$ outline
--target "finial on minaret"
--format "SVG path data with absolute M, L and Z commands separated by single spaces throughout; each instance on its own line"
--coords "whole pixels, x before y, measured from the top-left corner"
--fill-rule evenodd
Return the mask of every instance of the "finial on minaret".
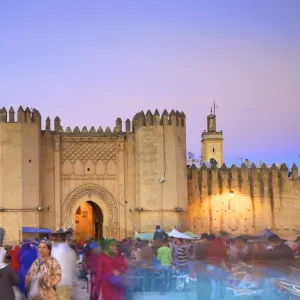
M 220 108 L 217 106 L 215 100 L 213 103 L 213 114 L 216 115 L 216 109 Z
M 212 115 L 213 113 L 213 108 L 211 106 L 211 110 L 210 111 Z

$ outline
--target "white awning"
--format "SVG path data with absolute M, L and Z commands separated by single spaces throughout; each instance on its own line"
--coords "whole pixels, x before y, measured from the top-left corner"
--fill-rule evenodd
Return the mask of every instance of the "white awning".
M 180 232 L 175 229 L 173 229 L 169 234 L 168 232 L 169 237 L 171 237 L 183 239 L 193 239 L 187 235 L 184 234 Z

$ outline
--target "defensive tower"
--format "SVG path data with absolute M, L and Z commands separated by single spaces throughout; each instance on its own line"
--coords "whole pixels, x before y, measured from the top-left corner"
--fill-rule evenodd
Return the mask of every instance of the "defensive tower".
M 20 241 L 21 229 L 22 224 L 26 224 L 26 226 L 39 227 L 41 223 L 41 215 L 38 210 L 41 205 L 40 199 L 41 185 L 41 116 L 38 110 L 26 108 L 25 110 L 20 106 L 15 116 L 15 110 L 11 107 L 8 112 L 4 106 L 0 111 L 0 206 L 1 210 L 6 209 L 6 213 L 0 213 L 0 227 L 7 228 L 11 228 L 11 239 L 15 241 Z

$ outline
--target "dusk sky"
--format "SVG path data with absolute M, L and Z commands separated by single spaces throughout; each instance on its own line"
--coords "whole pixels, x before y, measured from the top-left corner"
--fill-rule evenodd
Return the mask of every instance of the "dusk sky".
M 0 105 L 17 109 L 19 105 L 40 110 L 44 126 L 47 115 L 53 120 L 57 115 L 61 118 L 63 127 L 115 126 L 115 118 L 121 117 L 123 122 L 141 110 L 183 110 L 187 117 L 187 150 L 200 155 L 201 132 L 206 128 L 206 118 L 214 100 L 217 104 L 217 127 L 224 132 L 225 161 L 227 165 L 240 163 L 235 158 L 242 157 L 247 158 L 252 162 L 264 161 L 268 164 L 286 162 L 290 167 L 293 161 L 300 165 L 300 4 L 299 0 L 200 1 L 169 1 L 165 0 L 113 1 L 16 1 L 10 0 L 0 2 Z

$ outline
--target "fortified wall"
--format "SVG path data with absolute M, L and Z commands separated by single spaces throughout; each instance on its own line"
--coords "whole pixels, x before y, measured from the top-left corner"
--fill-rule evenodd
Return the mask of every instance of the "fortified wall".
M 259 169 L 253 163 L 250 169 L 244 164 L 238 169 L 234 164 L 228 169 L 224 163 L 218 170 L 216 167 L 207 168 L 205 164 L 199 169 L 194 165 L 188 168 L 188 190 L 189 200 L 188 225 L 191 231 L 200 233 L 207 232 L 219 233 L 220 231 L 224 231 L 234 234 L 254 233 L 267 228 L 271 229 L 275 232 L 284 237 L 295 237 L 296 231 L 300 231 L 300 179 L 297 166 L 294 163 L 290 175 L 286 164 L 281 165 L 280 169 L 274 164 L 268 169 L 264 163 Z
M 126 119 L 124 129 L 121 118 L 116 119 L 115 127 L 105 129 L 92 127 L 88 130 L 85 126 L 64 129 L 59 117 L 55 117 L 53 128 L 50 118 L 46 118 L 45 131 L 41 127 L 42 119 L 39 110 L 20 107 L 16 114 L 12 107 L 8 111 L 3 107 L 0 112 L 0 226 L 5 229 L 5 243 L 12 244 L 18 242 L 22 237 L 22 227 L 41 227 L 55 230 L 61 227 L 76 227 L 75 215 L 79 206 L 89 201 L 100 208 L 102 217 L 97 220 L 99 228 L 105 237 L 121 238 L 133 235 L 134 231 L 154 231 L 154 224 L 162 224 L 166 230 L 185 226 L 182 216 L 187 209 L 188 201 L 186 180 L 187 176 L 186 161 L 186 118 L 184 114 L 173 110 L 169 113 L 165 110 L 161 115 L 157 110 L 153 113 L 150 111 L 137 113 L 132 120 Z

